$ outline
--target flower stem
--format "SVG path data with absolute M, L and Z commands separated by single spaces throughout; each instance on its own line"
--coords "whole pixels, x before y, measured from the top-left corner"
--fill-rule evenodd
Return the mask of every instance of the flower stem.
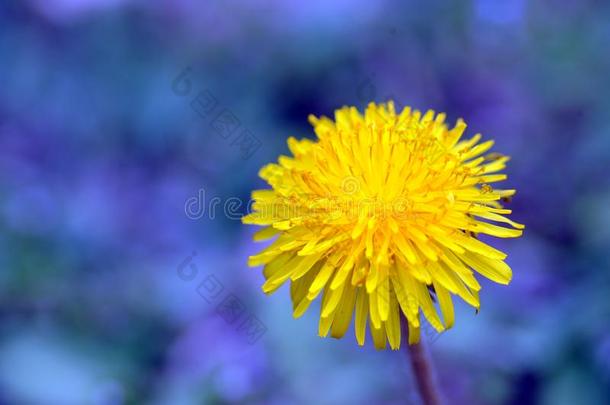
M 422 401 L 424 405 L 437 405 L 441 404 L 439 395 L 435 385 L 431 363 L 428 357 L 422 341 L 420 339 L 420 342 L 416 344 L 409 344 L 405 342 L 408 348 L 408 352 L 413 372 L 420 395 Z M 408 337 L 408 325 L 406 324 L 407 320 L 402 317 L 401 321 L 403 329 L 403 335 Z

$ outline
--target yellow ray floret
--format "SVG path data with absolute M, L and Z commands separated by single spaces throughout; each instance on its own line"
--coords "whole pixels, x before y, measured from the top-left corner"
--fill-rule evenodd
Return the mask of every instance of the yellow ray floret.
M 441 332 L 454 324 L 453 294 L 478 310 L 480 306 L 477 273 L 498 283 L 509 284 L 512 275 L 504 253 L 479 240 L 478 233 L 507 239 L 520 236 L 524 227 L 505 216 L 512 212 L 502 207 L 504 199 L 513 195 L 515 190 L 494 188 L 490 185 L 507 179 L 501 172 L 509 158 L 489 151 L 494 141 L 480 142 L 481 134 L 462 140 L 466 124 L 460 119 L 452 129 L 445 124 L 445 115 L 428 111 L 424 114 L 408 107 L 397 113 L 392 102 L 378 105 L 371 103 L 363 115 L 355 107 L 345 107 L 335 111 L 335 119 L 309 116 L 318 140 L 288 138 L 288 145 L 292 156 L 280 156 L 278 163 L 266 165 L 258 173 L 272 188 L 253 192 L 253 211 L 242 219 L 243 223 L 264 226 L 253 238 L 258 241 L 275 239 L 269 246 L 249 259 L 250 266 L 264 265 L 264 293 L 272 293 L 289 280 L 295 318 L 301 316 L 318 296 L 322 295 L 319 329 L 320 336 L 343 337 L 353 320 L 357 342 L 363 346 L 368 325 L 375 347 L 398 349 L 401 341 L 401 318 L 408 323 L 408 343 L 419 341 L 422 315 L 436 331 Z

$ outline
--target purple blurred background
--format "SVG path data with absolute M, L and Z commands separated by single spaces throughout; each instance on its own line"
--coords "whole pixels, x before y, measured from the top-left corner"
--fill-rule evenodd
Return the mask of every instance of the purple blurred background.
M 456 327 L 428 343 L 445 398 L 451 404 L 610 404 L 610 96 L 610 3 L 592 0 L 500 1 L 312 1 L 301 4 L 273 1 L 7 0 L 0 5 L 0 347 L 0 404 L 191 404 L 242 403 L 263 404 L 419 404 L 404 352 L 377 352 L 369 345 L 358 349 L 352 331 L 341 341 L 317 338 L 317 309 L 293 321 L 287 287 L 268 298 L 260 291 L 261 271 L 246 268 L 246 258 L 260 247 L 249 241 L 254 230 L 239 223 L 251 189 L 263 186 L 257 168 L 287 152 L 287 136 L 313 137 L 306 115 L 331 114 L 337 107 L 393 99 L 400 105 L 446 111 L 451 121 L 463 116 L 473 133 L 496 139 L 496 150 L 511 155 L 508 185 L 519 190 L 512 204 L 514 219 L 527 225 L 523 239 L 493 242 L 508 253 L 515 277 L 508 288 L 484 282 L 480 315 L 458 303 Z M 200 192 L 220 203 L 214 216 L 202 211 Z

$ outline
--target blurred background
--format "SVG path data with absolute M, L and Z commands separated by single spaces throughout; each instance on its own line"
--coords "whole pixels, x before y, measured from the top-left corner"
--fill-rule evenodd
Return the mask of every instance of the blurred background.
M 307 114 L 330 114 L 339 107 L 393 99 L 399 104 L 446 111 L 451 122 L 462 116 L 469 125 L 467 136 L 478 132 L 497 141 L 495 150 L 511 155 L 508 185 L 519 190 L 511 205 L 514 219 L 528 226 L 522 239 L 493 242 L 508 253 L 515 277 L 508 288 L 484 282 L 480 315 L 458 303 L 456 327 L 440 336 L 427 338 L 443 394 L 451 404 L 610 404 L 610 53 L 610 3 L 596 0 L 358 1 L 311 1 L 301 4 L 279 1 L 4 0 L 0 5 L 0 392 L 0 404 L 419 404 L 405 352 L 376 352 L 370 344 L 358 349 L 352 331 L 341 341 L 317 338 L 317 310 L 312 308 L 303 318 L 293 321 L 287 287 L 267 298 L 260 290 L 261 270 L 246 268 L 246 258 L 261 247 L 249 241 L 255 229 L 239 224 L 250 190 L 264 186 L 256 171 L 286 151 L 287 136 L 312 137 Z

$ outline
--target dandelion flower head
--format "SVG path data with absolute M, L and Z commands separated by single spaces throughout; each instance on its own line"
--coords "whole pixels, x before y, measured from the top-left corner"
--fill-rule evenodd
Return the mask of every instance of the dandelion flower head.
M 495 142 L 489 140 L 481 143 L 481 134 L 462 140 L 466 125 L 461 119 L 451 128 L 445 122 L 445 114 L 428 111 L 424 114 L 408 107 L 397 113 L 392 102 L 385 104 L 370 103 L 363 114 L 353 107 L 344 107 L 336 111 L 334 119 L 309 116 L 318 139 L 287 139 L 291 156 L 280 156 L 278 162 L 264 166 L 258 173 L 272 188 L 253 192 L 252 212 L 241 221 L 264 227 L 253 236 L 256 241 L 274 239 L 271 244 L 249 259 L 249 266 L 264 266 L 265 282 L 261 289 L 270 294 L 289 281 L 294 316 L 299 318 L 320 295 L 319 335 L 343 337 L 353 320 L 357 343 L 364 345 L 368 325 L 375 347 L 398 349 L 401 341 L 401 317 L 407 321 L 409 343 L 418 343 L 423 322 L 427 322 L 439 333 L 454 325 L 453 294 L 476 309 L 480 308 L 478 276 L 482 276 L 501 284 L 508 284 L 513 273 L 505 262 L 506 254 L 481 241 L 477 236 L 483 234 L 503 238 L 520 237 L 524 226 L 506 218 L 512 211 L 502 206 L 516 191 L 491 186 L 506 179 L 502 172 L 509 157 L 489 152 Z

